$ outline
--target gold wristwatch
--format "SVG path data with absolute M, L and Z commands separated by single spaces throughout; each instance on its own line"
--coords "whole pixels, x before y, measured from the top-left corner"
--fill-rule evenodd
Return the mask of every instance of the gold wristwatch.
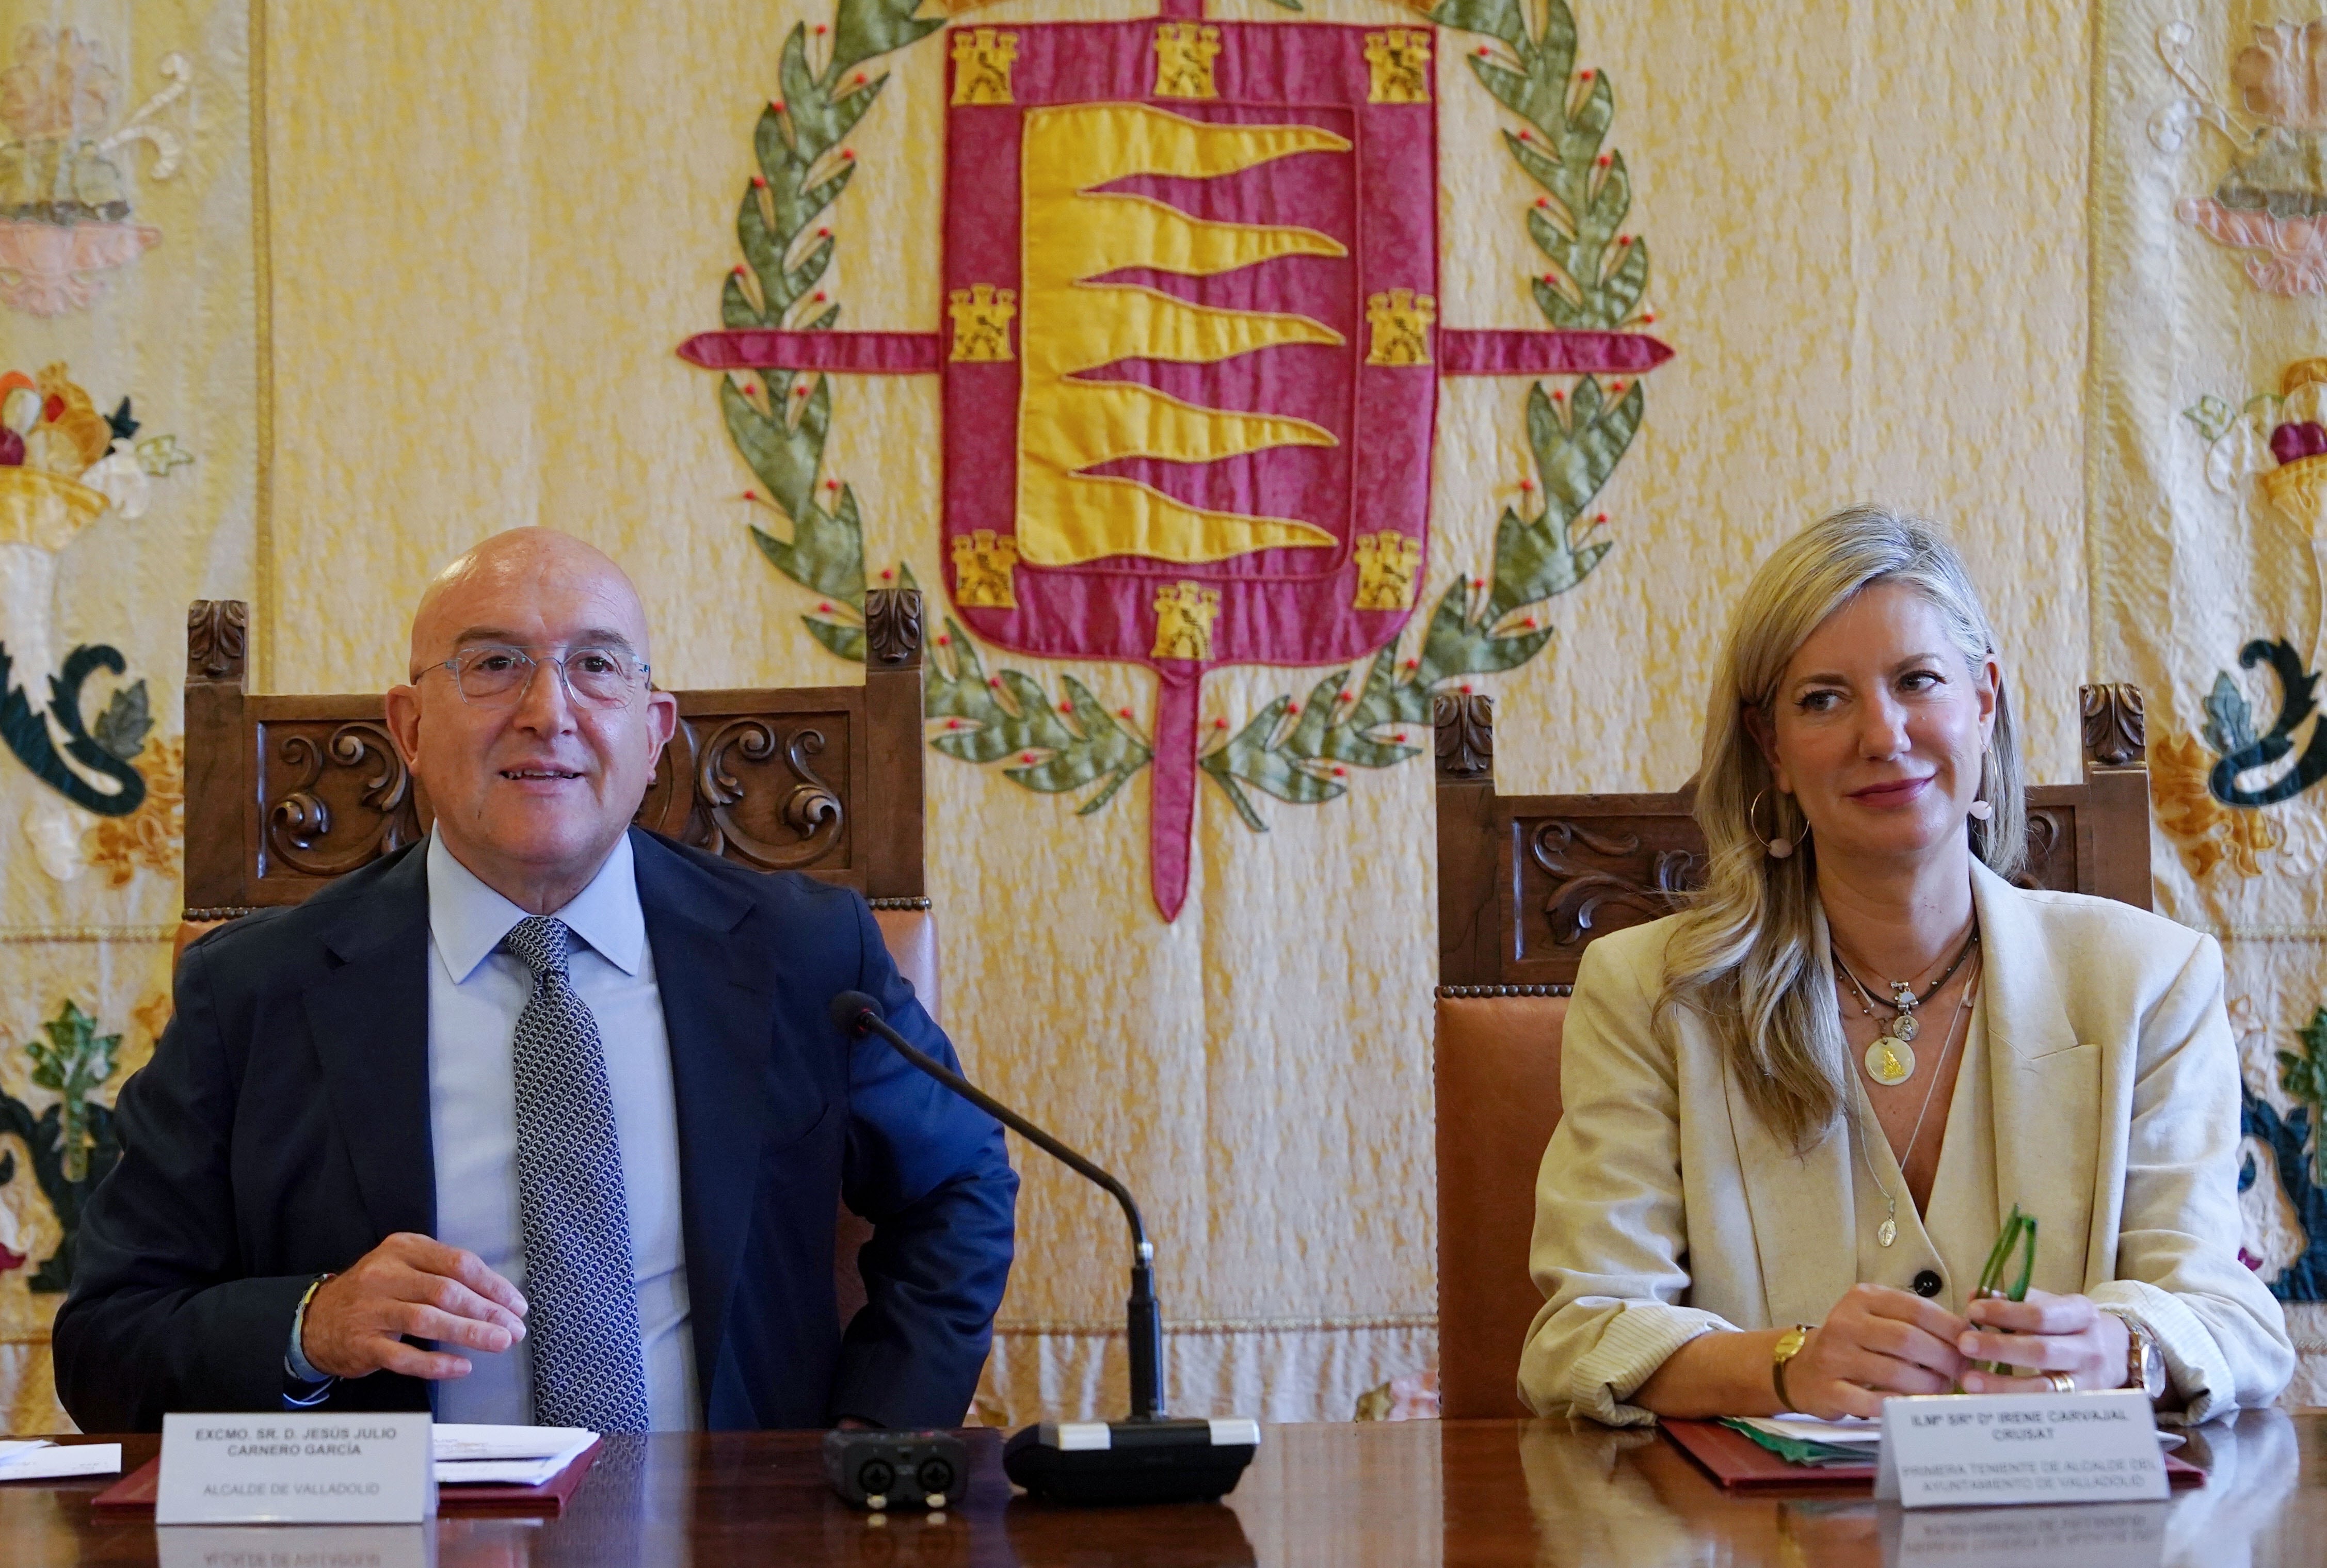
M 2141 1389 L 2154 1404 L 2162 1399 L 2167 1389 L 2167 1376 L 2162 1353 L 2154 1336 L 2131 1311 L 2105 1306 L 2102 1310 L 2119 1319 L 2127 1330 L 2127 1360 L 2126 1386 Z
M 1785 1382 L 1785 1369 L 1789 1362 L 1802 1351 L 1813 1329 L 1812 1325 L 1798 1324 L 1784 1331 L 1774 1344 L 1772 1354 L 1772 1376 L 1773 1390 L 1781 1413 L 1796 1409 L 1789 1396 Z

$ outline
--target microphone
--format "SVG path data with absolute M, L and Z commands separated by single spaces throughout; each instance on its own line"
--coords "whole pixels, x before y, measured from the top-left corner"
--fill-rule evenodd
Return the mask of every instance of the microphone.
M 1133 1245 L 1130 1293 L 1126 1304 L 1132 1409 L 1128 1421 L 1111 1423 L 1040 1423 L 1014 1434 L 1005 1448 L 1005 1473 L 1033 1495 L 1067 1502 L 1112 1505 L 1215 1499 L 1234 1489 L 1259 1443 L 1258 1423 L 1247 1417 L 1168 1420 L 1163 1382 L 1162 1321 L 1154 1288 L 1154 1251 L 1135 1202 L 1122 1181 L 921 1050 L 887 1022 L 879 1001 L 863 992 L 845 991 L 833 997 L 828 1013 L 834 1024 L 851 1040 L 877 1032 L 910 1064 L 1111 1194 L 1126 1217 Z

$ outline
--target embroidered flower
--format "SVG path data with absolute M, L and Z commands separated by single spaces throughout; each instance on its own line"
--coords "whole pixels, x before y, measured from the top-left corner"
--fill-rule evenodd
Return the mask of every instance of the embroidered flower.
M 125 518 L 135 520 L 144 517 L 150 500 L 151 479 L 141 466 L 128 441 L 116 438 L 110 453 L 80 474 L 80 481 L 105 495 L 112 509 Z
M 107 455 L 115 434 L 105 415 L 97 409 L 86 390 L 70 378 L 67 365 L 61 360 L 43 367 L 36 375 L 36 385 L 43 398 L 43 420 L 70 441 L 79 459 L 75 473 L 86 469 Z
M 110 120 L 114 105 L 115 78 L 103 63 L 101 47 L 68 28 L 56 33 L 29 25 L 17 34 L 17 64 L 0 73 L 0 117 L 22 140 L 64 139 L 101 129 Z
M 2227 860 L 2242 877 L 2260 874 L 2259 854 L 2281 841 L 2276 824 L 2259 809 L 2228 807 L 2213 798 L 2206 782 L 2216 760 L 2197 737 L 2161 732 L 2150 747 L 2152 792 L 2159 825 L 2174 840 L 2191 877 L 2202 880 Z
M 2267 471 L 2276 462 L 2269 444 L 2266 414 L 2251 408 L 2238 415 L 2220 436 L 2209 444 L 2204 469 L 2208 483 L 2218 494 L 2236 494 L 2248 477 Z
M 62 801 L 44 793 L 29 805 L 20 822 L 20 829 L 38 864 L 50 877 L 61 883 L 75 880 L 84 868 L 81 843 L 85 817 Z
M 103 817 L 86 833 L 81 851 L 88 864 L 104 873 L 111 887 L 127 886 L 142 866 L 166 877 L 177 873 L 184 833 L 184 741 L 168 741 L 148 738 L 138 759 L 138 769 L 146 780 L 146 796 L 136 810 L 126 816 Z
M 2327 129 L 2327 17 L 2300 24 L 2285 23 L 2255 29 L 2256 43 L 2240 51 L 2231 65 L 2230 79 L 2240 93 L 2244 108 L 2277 125 L 2296 129 Z

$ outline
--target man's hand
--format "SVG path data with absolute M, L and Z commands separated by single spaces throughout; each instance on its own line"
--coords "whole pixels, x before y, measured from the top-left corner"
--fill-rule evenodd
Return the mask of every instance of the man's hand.
M 360 1377 L 381 1369 L 437 1381 L 467 1376 L 472 1364 L 455 1354 L 428 1351 L 403 1342 L 405 1335 L 491 1353 L 504 1352 L 523 1338 L 527 1303 L 517 1289 L 472 1254 L 416 1233 L 397 1233 L 318 1290 L 306 1308 L 300 1350 L 317 1370 L 340 1377 Z
M 2109 1390 L 2126 1385 L 2128 1330 L 2121 1319 L 2099 1310 L 2089 1298 L 2080 1294 L 2055 1295 L 2032 1287 L 2022 1302 L 1992 1297 L 1972 1302 L 1968 1309 L 1969 1326 L 1958 1335 L 1957 1347 L 1968 1361 L 1990 1362 L 2034 1372 L 2034 1377 L 2019 1377 L 1973 1370 L 1962 1374 L 1962 1387 L 1967 1394 L 2042 1392 L 2052 1386 L 2045 1375 L 2055 1372 L 2069 1374 L 2079 1390 Z
M 1929 1395 L 1950 1393 L 1967 1363 L 1956 1339 L 1966 1332 L 1966 1321 L 1920 1296 L 1888 1287 L 1861 1283 L 1846 1293 L 1785 1368 L 1785 1386 L 1799 1413 L 1827 1418 L 1878 1415 L 1883 1400 L 1890 1394 Z

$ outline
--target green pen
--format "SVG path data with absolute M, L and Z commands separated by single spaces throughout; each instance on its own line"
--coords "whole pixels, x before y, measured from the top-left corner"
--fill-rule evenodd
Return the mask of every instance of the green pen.
M 1971 1299 L 1977 1300 L 2001 1296 L 2015 1302 L 2023 1301 L 2032 1279 L 2037 1240 L 2037 1223 L 2034 1217 L 2024 1213 L 2014 1204 L 1991 1251 Z M 2021 1251 L 2018 1276 L 2008 1290 L 1998 1288 L 2015 1250 Z M 1975 1363 L 1980 1370 L 2001 1376 L 2010 1376 L 2012 1369 L 2001 1363 Z

